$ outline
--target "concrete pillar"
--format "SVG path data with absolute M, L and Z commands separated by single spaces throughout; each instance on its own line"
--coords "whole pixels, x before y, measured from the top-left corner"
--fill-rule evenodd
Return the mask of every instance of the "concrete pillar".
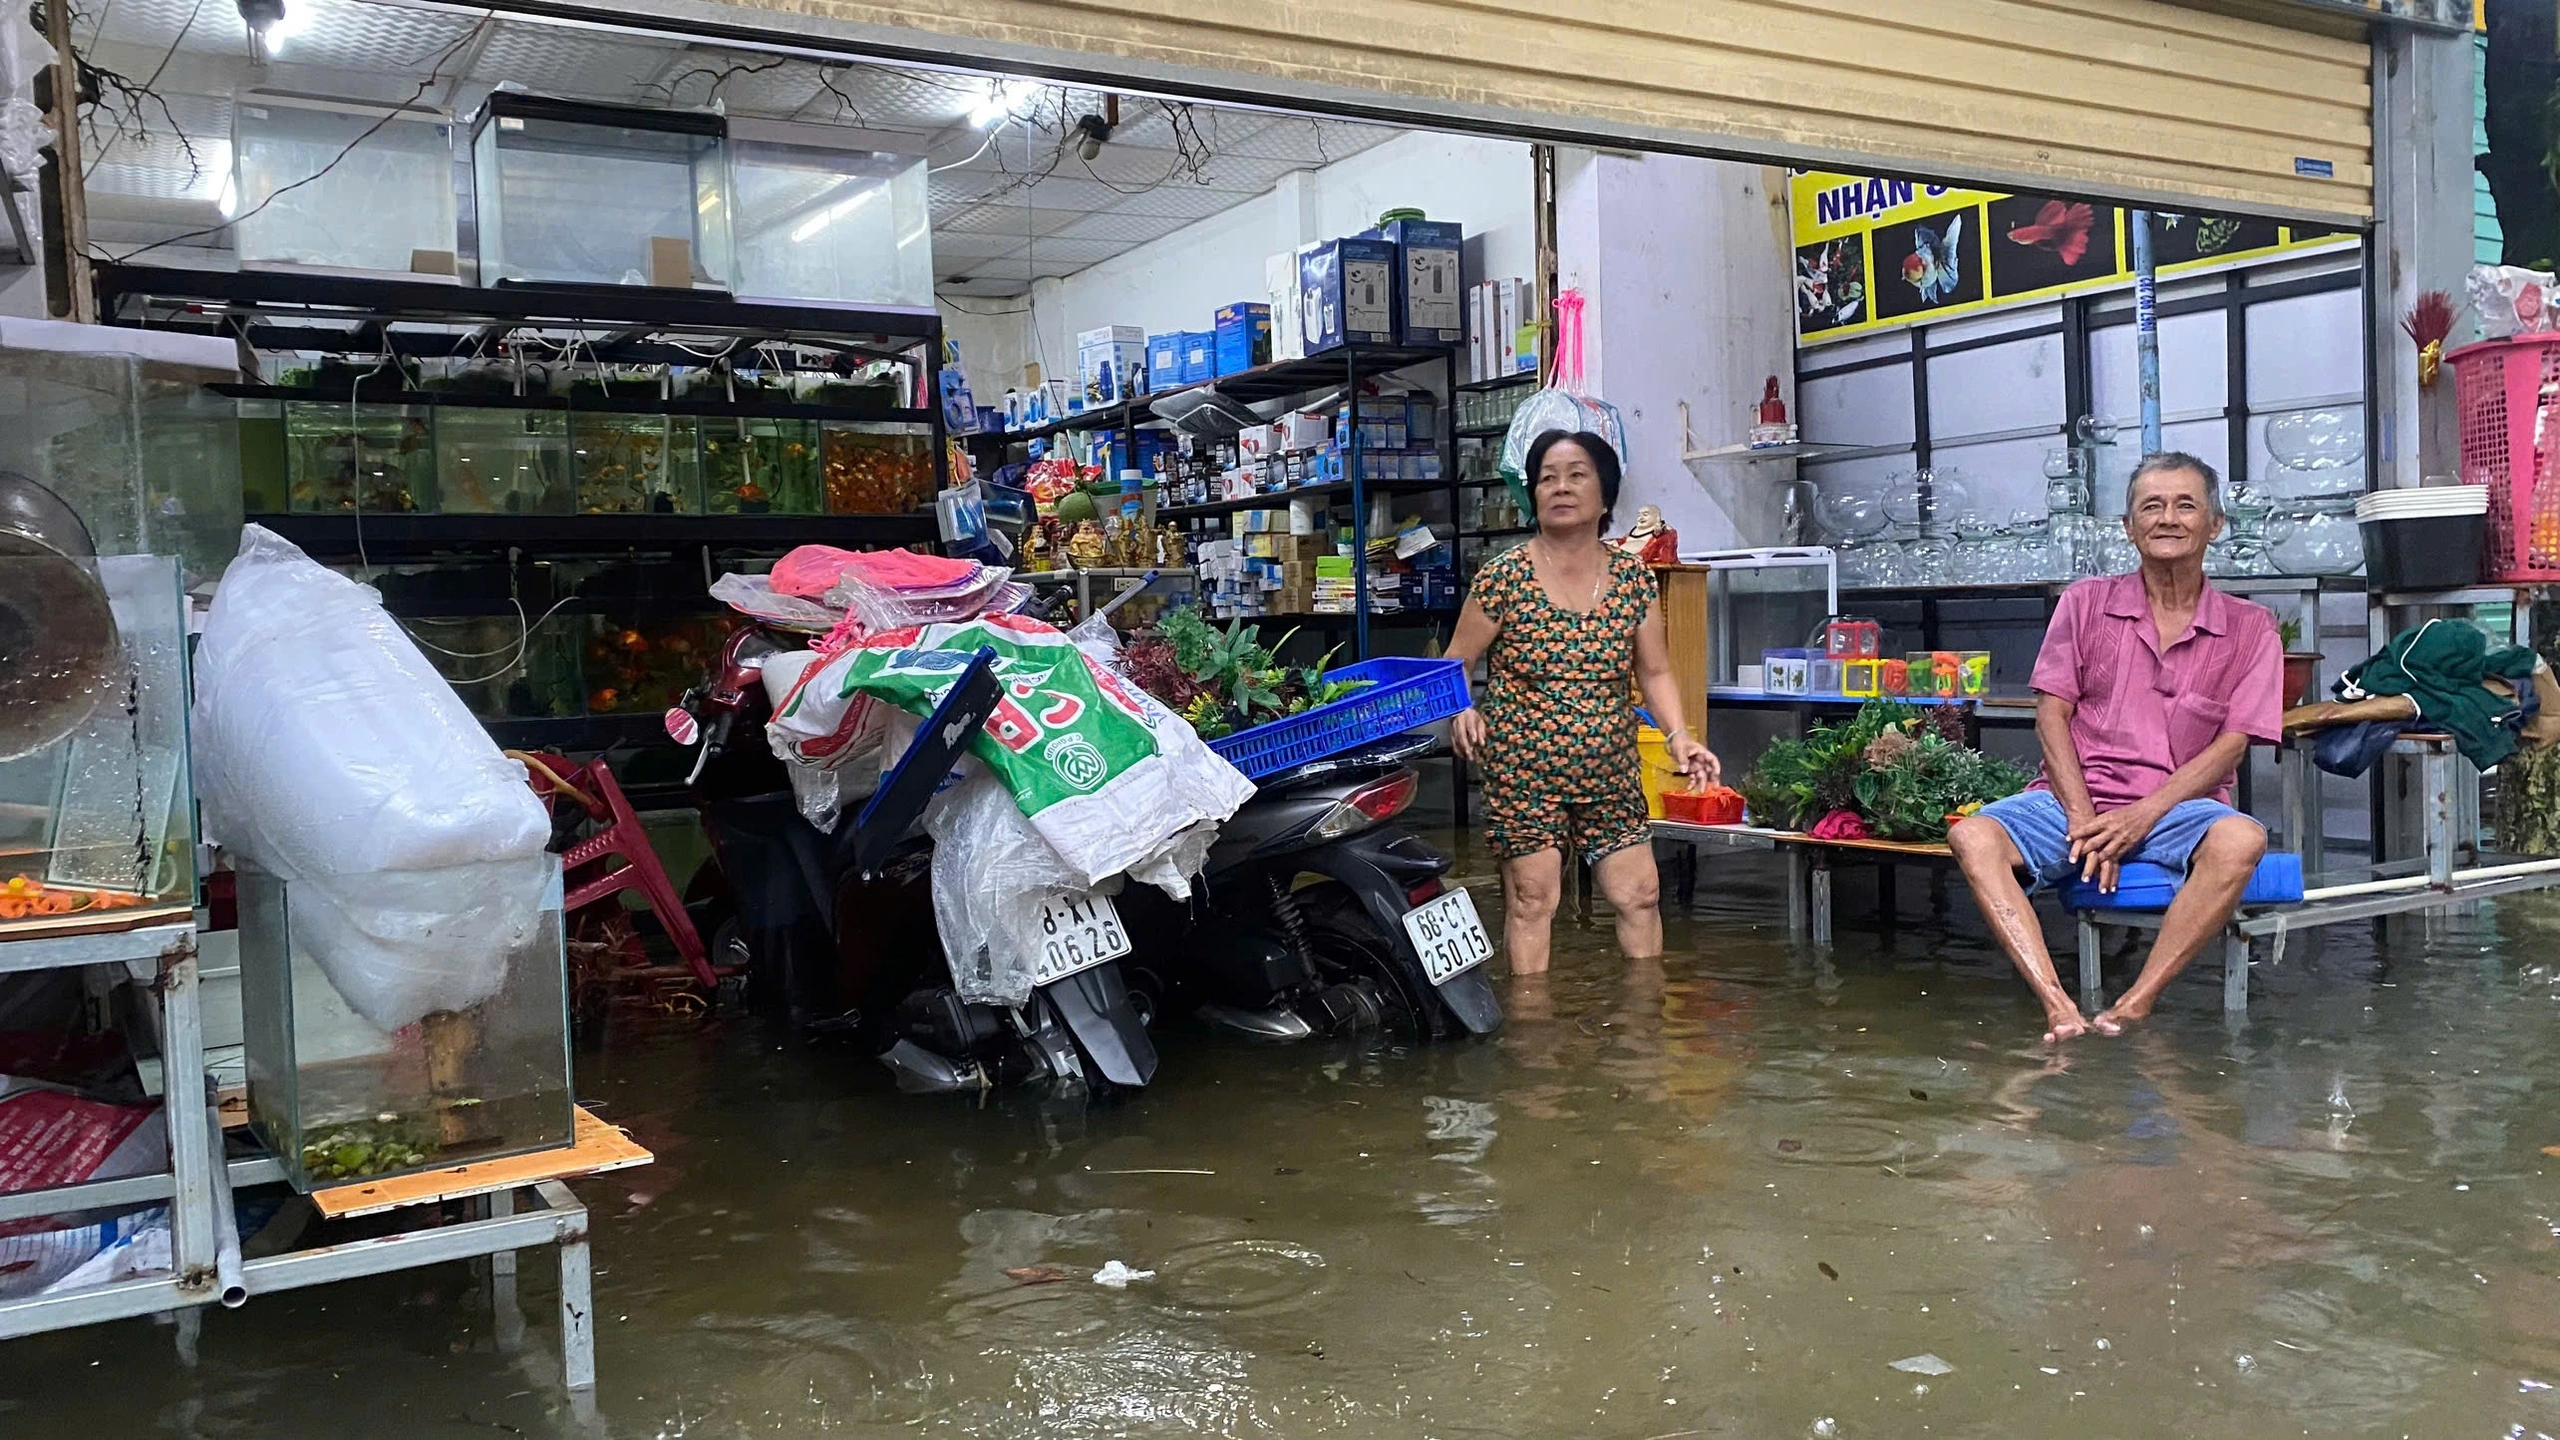
M 2373 77 L 2376 214 L 2371 327 L 2378 443 L 2372 472 L 2379 486 L 2414 486 L 2430 475 L 2451 476 L 2457 473 L 2458 420 L 2449 373 L 2430 391 L 2419 390 L 2415 348 L 2399 327 L 2422 291 L 2441 289 L 2463 304 L 2465 275 L 2473 262 L 2473 42 L 2471 36 L 2376 26 Z
M 1697 446 L 1711 448 L 1743 440 L 1766 377 L 1774 376 L 1793 407 L 1793 323 L 1790 249 L 1782 169 L 1696 158 L 1566 150 L 1558 156 L 1558 283 L 1586 294 L 1585 376 L 1596 392 L 1618 406 L 1628 428 L 1627 485 L 1615 518 L 1623 530 L 1640 504 L 1658 505 L 1687 550 L 1774 543 L 1793 462 L 1683 462 L 1680 405 L 1687 404 Z

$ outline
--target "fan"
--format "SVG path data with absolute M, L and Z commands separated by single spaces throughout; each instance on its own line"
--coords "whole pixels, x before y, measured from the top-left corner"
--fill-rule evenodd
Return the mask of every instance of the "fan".
M 126 667 L 114 614 L 95 567 L 91 537 L 74 511 L 54 492 L 20 474 L 0 472 L 0 760 L 13 759 L 50 745 L 83 724 L 125 675 Z

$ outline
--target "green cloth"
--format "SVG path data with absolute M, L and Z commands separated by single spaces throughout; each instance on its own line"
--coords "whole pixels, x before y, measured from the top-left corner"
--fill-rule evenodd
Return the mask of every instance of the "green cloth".
M 2517 748 L 2518 700 L 2486 689 L 2485 680 L 2497 676 L 2513 682 L 2519 694 L 2529 692 L 2536 656 L 2530 648 L 2512 645 L 2490 648 L 2487 632 L 2468 622 L 2439 619 L 2397 634 L 2381 651 L 2347 672 L 2338 689 L 2343 698 L 2406 695 L 2416 701 L 2420 720 L 2453 734 L 2461 754 L 2483 770 L 2506 760 Z

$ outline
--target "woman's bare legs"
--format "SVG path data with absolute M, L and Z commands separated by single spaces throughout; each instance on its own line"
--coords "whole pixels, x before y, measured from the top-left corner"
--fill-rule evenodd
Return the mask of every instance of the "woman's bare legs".
M 1550 965 L 1551 926 L 1561 895 L 1562 856 L 1559 850 L 1550 848 L 1502 862 L 1501 872 L 1505 898 L 1503 941 L 1509 972 L 1514 976 L 1544 974 Z
M 1601 858 L 1595 868 L 1596 883 L 1615 911 L 1617 940 L 1625 954 L 1633 960 L 1659 956 L 1663 949 L 1663 934 L 1659 906 L 1659 878 L 1651 843 L 1639 843 L 1623 847 Z

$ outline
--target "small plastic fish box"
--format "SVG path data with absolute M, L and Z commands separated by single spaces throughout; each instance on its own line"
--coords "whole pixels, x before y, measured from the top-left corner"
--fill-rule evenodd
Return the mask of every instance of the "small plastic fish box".
M 2073 878 L 2064 884 L 2062 898 L 2067 910 L 2165 911 L 2183 882 L 2183 876 L 2162 866 L 2138 861 L 2121 865 L 2116 889 L 2111 893 L 2101 891 L 2096 883 Z M 2269 852 L 2262 857 L 2240 897 L 2242 905 L 2281 905 L 2301 903 L 2306 892 L 2301 855 L 2285 852 Z

